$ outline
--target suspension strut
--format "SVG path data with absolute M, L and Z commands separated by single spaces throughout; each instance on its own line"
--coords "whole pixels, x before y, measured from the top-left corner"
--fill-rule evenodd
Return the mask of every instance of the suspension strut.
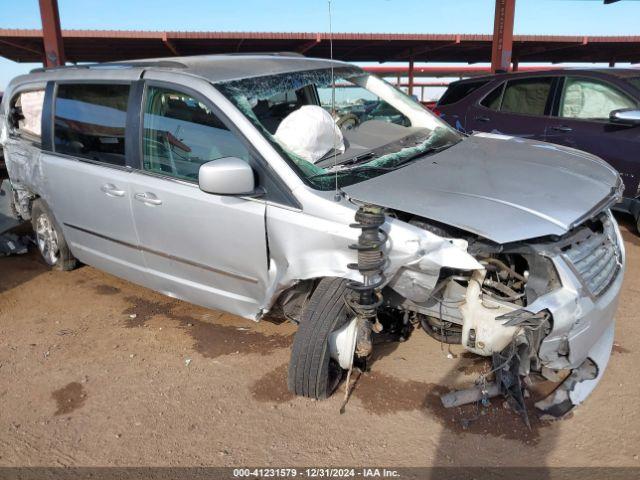
M 383 328 L 377 319 L 377 308 L 381 305 L 383 300 L 379 288 L 386 281 L 383 272 L 386 262 L 384 247 L 388 237 L 387 233 L 381 228 L 385 221 L 384 210 L 380 207 L 368 204 L 360 205 L 355 215 L 355 222 L 349 227 L 361 229 L 357 244 L 353 244 L 348 247 L 357 251 L 357 263 L 348 264 L 348 269 L 357 270 L 362 276 L 362 281 L 349 281 L 348 286 L 353 292 L 346 297 L 348 306 L 353 310 L 357 318 L 357 337 L 355 353 L 357 357 L 367 357 L 372 351 L 371 334 L 372 330 L 378 332 Z

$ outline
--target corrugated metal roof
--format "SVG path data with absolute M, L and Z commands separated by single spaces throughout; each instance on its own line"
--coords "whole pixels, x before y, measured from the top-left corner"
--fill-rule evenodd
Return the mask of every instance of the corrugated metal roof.
M 329 58 L 329 35 L 325 33 L 303 32 L 230 32 L 83 30 L 62 30 L 67 60 L 71 62 L 98 62 L 160 57 L 169 55 L 182 56 L 218 53 L 292 51 L 315 57 Z M 416 62 L 490 62 L 492 36 L 471 34 L 403 34 L 381 33 L 334 33 L 333 38 L 334 58 L 347 61 L 373 61 L 380 62 L 405 61 L 412 57 Z M 557 36 L 515 35 L 512 58 L 519 62 L 640 62 L 640 36 Z M 19 62 L 41 62 L 43 55 L 42 34 L 40 30 L 0 29 L 0 55 Z

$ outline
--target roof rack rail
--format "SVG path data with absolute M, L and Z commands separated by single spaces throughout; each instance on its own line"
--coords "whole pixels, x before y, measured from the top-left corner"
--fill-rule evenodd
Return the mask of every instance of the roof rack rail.
M 99 63 L 92 63 L 77 65 L 69 65 L 53 67 L 40 67 L 32 69 L 29 73 L 39 73 L 47 71 L 52 71 L 70 69 L 102 69 L 151 67 L 164 68 L 188 68 L 188 66 L 180 61 L 170 60 L 144 60 L 138 60 L 122 61 Z M 286 57 L 298 57 L 305 58 L 305 55 L 297 52 L 291 52 L 285 51 L 283 52 L 240 52 L 211 54 L 217 56 L 263 56 Z M 207 55 L 196 55 L 195 57 Z
M 124 68 L 156 67 L 163 68 L 187 68 L 187 66 L 183 63 L 175 61 L 162 60 L 156 61 L 151 60 L 147 61 L 143 61 L 92 63 L 93 64 L 69 65 L 53 67 L 39 67 L 31 70 L 30 73 L 38 73 L 48 71 L 79 69 L 101 69 Z
M 271 56 L 294 57 L 305 57 L 305 55 L 301 53 L 289 51 L 284 51 L 280 52 L 242 52 L 222 53 L 218 53 L 213 55 L 226 56 Z

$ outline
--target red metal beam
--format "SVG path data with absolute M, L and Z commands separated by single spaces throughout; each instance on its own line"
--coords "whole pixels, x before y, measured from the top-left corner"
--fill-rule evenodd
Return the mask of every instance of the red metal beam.
M 476 66 L 453 66 L 449 67 L 431 66 L 429 67 L 414 67 L 414 77 L 472 77 L 492 74 L 490 67 Z M 408 76 L 408 67 L 399 66 L 395 67 L 387 66 L 366 66 L 362 69 L 383 77 Z M 544 71 L 552 69 L 566 68 L 562 66 L 549 67 L 551 66 L 521 66 L 517 69 L 524 72 L 531 71 Z
M 511 61 L 513 46 L 513 31 L 515 12 L 515 0 L 496 0 L 495 8 L 494 31 L 492 45 L 492 55 L 491 66 L 492 72 L 505 72 L 509 70 Z
M 176 56 L 180 56 L 180 54 L 174 43 L 169 39 L 167 34 L 165 31 L 162 36 L 162 42 L 171 53 Z
M 60 21 L 57 0 L 39 0 L 40 11 L 41 15 L 44 49 L 44 65 L 47 67 L 54 67 L 64 65 L 66 61 L 61 31 Z
M 446 48 L 458 45 L 461 43 L 461 34 L 456 34 L 454 39 L 450 42 L 445 43 L 441 45 L 435 46 L 425 46 L 418 48 L 412 48 L 406 49 L 401 52 L 393 58 L 389 60 L 400 60 L 405 59 L 412 56 L 421 55 L 425 53 L 429 53 L 437 51 Z
M 44 51 L 36 49 L 31 47 L 6 40 L 0 39 L 0 43 L 5 44 L 17 49 L 27 51 L 25 52 L 35 53 L 39 55 L 43 55 Z
M 408 95 L 411 96 L 413 95 L 414 85 L 414 63 L 413 59 L 410 59 L 409 63 L 408 74 Z
M 297 53 L 304 54 L 317 45 L 321 42 L 321 38 L 320 34 L 317 34 L 317 36 L 315 40 L 313 40 L 306 42 L 298 47 L 296 50 Z
M 434 87 L 448 87 L 450 83 L 448 82 L 414 82 L 413 86 L 415 87 L 413 88 Z M 407 83 L 400 83 L 400 84 L 396 86 L 403 87 L 404 87 L 408 88 L 409 84 Z

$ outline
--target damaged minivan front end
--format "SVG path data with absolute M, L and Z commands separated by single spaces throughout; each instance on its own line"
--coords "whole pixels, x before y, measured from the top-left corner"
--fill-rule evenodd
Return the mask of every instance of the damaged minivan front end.
M 606 367 L 613 343 L 614 317 L 624 273 L 624 248 L 617 224 L 608 210 L 564 236 L 498 245 L 471 239 L 466 254 L 478 263 L 477 268 L 469 269 L 460 268 L 458 257 L 471 262 L 462 252 L 434 262 L 424 257 L 400 269 L 383 291 L 386 305 L 400 314 L 406 312 L 430 335 L 440 342 L 459 344 L 469 352 L 491 358 L 496 385 L 471 388 L 467 394 L 443 399 L 446 406 L 456 406 L 469 401 L 479 400 L 481 395 L 492 396 L 502 393 L 513 399 L 524 412 L 524 390 L 542 381 L 556 382 L 557 386 L 551 395 L 535 404 L 540 410 L 554 416 L 561 416 L 583 401 L 596 386 Z M 426 221 L 410 222 L 428 228 Z
M 609 209 L 621 198 L 621 179 L 610 167 L 594 157 L 571 150 L 547 146 L 546 175 L 527 170 L 540 159 L 534 156 L 543 144 L 499 136 L 485 135 L 472 137 L 425 162 L 344 189 L 357 201 L 383 204 L 391 216 L 450 241 L 450 246 L 403 266 L 390 279 L 383 292 L 385 304 L 399 316 L 407 316 L 440 342 L 461 344 L 468 352 L 492 358 L 492 384 L 488 385 L 486 375 L 481 378 L 482 385 L 442 400 L 448 407 L 502 393 L 513 400 L 516 408 L 525 413 L 525 390 L 542 381 L 555 382 L 557 389 L 535 405 L 545 413 L 560 417 L 587 397 L 601 378 L 611 352 L 616 308 L 624 274 L 624 247 L 617 224 Z M 450 170 L 467 169 L 464 179 L 450 177 Z M 560 189 L 562 184 L 573 186 L 569 194 L 560 199 Z M 492 153 L 491 166 L 477 162 Z M 400 195 L 391 187 L 395 181 L 404 188 Z M 467 163 L 464 149 L 475 158 Z M 576 168 L 569 170 L 564 166 L 575 161 Z

